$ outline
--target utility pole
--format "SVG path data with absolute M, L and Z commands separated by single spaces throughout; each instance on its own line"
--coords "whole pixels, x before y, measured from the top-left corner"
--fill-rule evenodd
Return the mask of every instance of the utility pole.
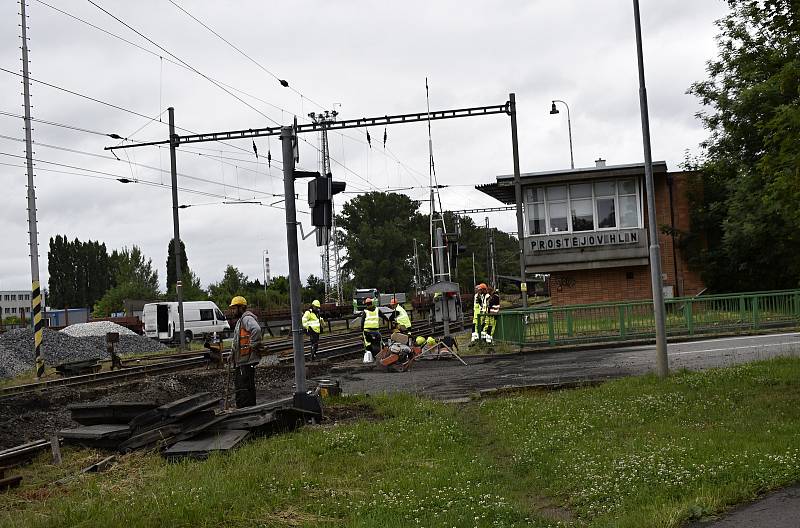
M 262 256 L 263 258 L 264 280 L 264 290 L 266 296 L 267 290 L 270 279 L 270 271 L 269 254 L 269 250 L 265 249 Z
M 488 217 L 485 217 L 485 236 L 486 258 L 486 279 L 488 282 L 491 268 L 491 257 L 489 247 L 489 232 L 490 226 Z
M 297 228 L 295 196 L 294 171 L 295 167 L 294 144 L 297 140 L 292 127 L 286 126 L 281 129 L 280 137 L 282 144 L 282 154 L 284 178 L 285 211 L 289 270 L 290 304 L 295 372 L 295 394 L 306 394 L 305 362 L 303 336 L 300 312 L 301 308 L 299 263 L 297 233 Z
M 449 281 L 450 279 L 449 273 L 445 273 L 445 248 L 443 230 L 441 227 L 437 227 L 435 235 L 436 245 L 436 252 L 439 270 L 439 279 L 434 278 L 434 282 L 445 281 Z M 446 294 L 442 294 L 440 300 L 442 307 L 443 330 L 445 338 L 450 335 L 450 329 L 449 324 L 450 320 L 449 313 L 448 299 Z
M 509 97 L 510 116 L 511 120 L 512 150 L 513 159 L 517 225 L 520 253 L 519 257 L 520 261 L 520 288 L 523 308 L 527 308 L 528 304 L 527 295 L 526 270 L 524 226 L 522 207 L 522 196 L 520 176 L 517 124 L 516 113 L 515 94 L 510 92 Z
M 174 108 L 169 106 L 168 110 L 170 143 L 170 155 L 171 177 L 173 212 L 173 227 L 174 231 L 173 248 L 175 258 L 176 278 L 176 293 L 178 305 L 179 323 L 179 350 L 183 350 L 185 342 L 185 329 L 183 305 L 182 282 L 181 249 L 179 229 L 179 210 L 177 184 L 177 156 L 176 151 L 178 144 L 177 135 L 175 134 L 174 113 Z
M 472 253 L 472 265 L 473 283 L 473 287 L 477 286 L 476 278 L 475 265 L 475 255 L 476 254 Z
M 29 230 L 29 248 L 31 261 L 32 293 L 32 317 L 34 333 L 34 355 L 37 379 L 41 378 L 44 374 L 45 365 L 41 347 L 43 335 L 43 312 L 38 259 L 38 226 L 36 212 L 36 199 L 34 182 L 33 163 L 31 114 L 30 109 L 29 64 L 27 40 L 27 20 L 25 8 L 25 0 L 20 0 L 20 6 L 22 37 L 24 116 L 26 151 L 28 224 Z
M 420 272 L 418 253 L 418 243 L 416 237 L 413 239 L 414 271 L 414 277 L 416 294 L 420 292 L 421 281 Z
M 638 67 L 639 80 L 640 110 L 641 116 L 647 200 L 650 268 L 656 338 L 657 372 L 658 376 L 662 378 L 668 376 L 669 372 L 665 323 L 665 310 L 663 294 L 661 259 L 656 217 L 650 134 L 648 102 L 646 90 L 644 69 L 639 1 L 633 0 Z

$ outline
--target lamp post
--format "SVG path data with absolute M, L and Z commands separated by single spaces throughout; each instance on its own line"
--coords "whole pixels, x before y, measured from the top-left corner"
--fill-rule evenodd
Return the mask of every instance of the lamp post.
M 659 245 L 654 193 L 655 189 L 652 165 L 651 145 L 648 104 L 645 80 L 639 0 L 633 0 L 633 6 L 638 67 L 640 111 L 642 129 L 648 220 L 650 266 L 656 336 L 656 348 L 657 374 L 661 377 L 666 377 L 669 373 L 665 323 L 665 311 L 661 271 L 661 254 Z
M 575 169 L 574 163 L 573 150 L 573 146 L 571 128 L 571 121 L 570 110 L 568 105 L 565 101 L 559 100 L 553 100 L 550 112 L 551 115 L 555 115 L 560 113 L 556 106 L 556 103 L 560 103 L 564 105 L 567 110 L 568 128 L 569 137 L 570 153 L 571 169 Z

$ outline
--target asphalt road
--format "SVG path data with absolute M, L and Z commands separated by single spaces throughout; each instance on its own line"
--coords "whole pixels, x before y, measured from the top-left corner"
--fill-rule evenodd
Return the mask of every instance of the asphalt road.
M 585 380 L 610 379 L 655 371 L 655 345 L 628 346 L 579 351 L 563 350 L 552 352 L 540 352 L 484 358 L 465 358 L 469 365 L 465 366 L 454 360 L 417 362 L 411 371 L 404 373 L 388 373 L 380 370 L 351 372 L 345 371 L 331 372 L 331 376 L 340 379 L 344 393 L 410 392 L 440 399 L 451 399 L 467 396 L 478 390 L 498 387 Z M 670 369 L 698 370 L 707 368 L 725 366 L 783 355 L 800 355 L 800 333 L 781 333 L 766 335 L 723 338 L 669 344 L 668 351 Z
M 753 503 L 742 506 L 724 515 L 721 519 L 709 522 L 698 522 L 690 525 L 686 528 L 800 528 L 800 486 L 795 486 L 774 492 Z

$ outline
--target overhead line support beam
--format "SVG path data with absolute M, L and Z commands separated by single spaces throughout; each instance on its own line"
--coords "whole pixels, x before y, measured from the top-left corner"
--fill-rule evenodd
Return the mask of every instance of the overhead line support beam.
M 425 122 L 429 120 L 437 120 L 499 114 L 503 113 L 510 115 L 510 102 L 504 104 L 449 110 L 418 113 L 354 119 L 331 122 L 324 125 L 327 130 L 335 130 L 417 122 Z M 175 136 L 177 145 L 205 142 L 252 138 L 270 136 L 277 136 L 281 134 L 282 126 L 262 128 Z M 112 150 L 170 144 L 169 140 L 136 143 L 107 147 L 104 150 Z M 297 134 L 322 131 L 323 125 L 319 123 L 313 123 L 297 124 L 295 131 Z

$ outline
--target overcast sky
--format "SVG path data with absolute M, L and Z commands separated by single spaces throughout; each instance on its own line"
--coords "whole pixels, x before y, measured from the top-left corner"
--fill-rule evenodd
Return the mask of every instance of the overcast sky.
M 165 139 L 167 106 L 174 106 L 177 126 L 200 132 L 289 124 L 296 113 L 302 122 L 309 112 L 335 107 L 342 119 L 425 111 L 425 77 L 429 77 L 431 110 L 502 104 L 515 91 L 518 109 L 521 166 L 522 172 L 569 168 L 566 114 L 548 115 L 552 98 L 566 100 L 571 108 L 576 167 L 591 166 L 599 156 L 616 165 L 643 161 L 632 9 L 630 0 L 424 1 L 388 2 L 303 0 L 299 1 L 175 1 L 302 94 L 291 91 L 165 0 L 95 2 L 206 76 L 225 83 L 254 110 L 199 75 L 168 61 L 179 62 L 85 0 L 29 1 L 30 77 L 141 113 L 141 117 L 33 82 L 33 118 L 138 140 Z M 168 150 L 151 147 L 134 149 L 114 160 L 102 148 L 118 142 L 100 135 L 40 123 L 35 126 L 36 181 L 42 280 L 46 285 L 48 239 L 56 234 L 105 242 L 109 250 L 137 244 L 153 259 L 163 286 L 167 245 L 173 234 Z M 283 192 L 278 138 L 256 140 L 261 159 L 251 155 L 251 140 L 183 146 L 178 156 L 180 203 L 196 206 L 181 210 L 180 221 L 190 265 L 205 286 L 219 279 L 229 262 L 253 278 L 262 277 L 262 250 L 270 250 L 272 274 L 287 274 L 284 210 L 256 205 L 223 205 L 221 201 L 257 199 L 269 205 Z M 726 13 L 722 0 L 641 0 L 654 159 L 663 159 L 675 170 L 687 151 L 694 152 L 706 133 L 693 115 L 700 109 L 695 98 L 684 93 L 692 82 L 705 78 L 705 62 L 716 54 L 714 21 Z M 434 156 L 445 209 L 501 205 L 472 187 L 512 171 L 509 119 L 501 115 L 432 122 Z M 420 200 L 427 196 L 427 128 L 425 123 L 390 126 L 385 151 L 382 126 L 370 129 L 372 148 L 367 147 L 364 130 L 353 129 L 330 136 L 334 175 L 348 182 L 348 192 L 414 186 L 407 194 Z M 30 282 L 24 159 L 4 155 L 24 156 L 24 143 L 0 137 L 0 226 L 0 289 L 28 289 Z M 0 67 L 20 72 L 19 5 L 10 0 L 0 4 Z M 21 79 L 0 70 L 0 112 L 22 114 Z M 301 276 L 321 275 L 319 252 L 312 238 L 301 243 Z M 318 138 L 310 133 L 300 148 L 300 167 L 316 171 Z M 0 135 L 24 139 L 22 119 L 0 114 Z M 514 213 L 493 213 L 491 223 L 506 231 L 515 231 Z M 53 9 L 61 10 L 151 51 L 140 49 Z M 149 181 L 160 185 L 120 184 L 111 175 Z M 270 149 L 274 161 L 269 168 L 263 159 Z M 305 197 L 305 182 L 298 182 L 298 192 Z M 297 209 L 309 210 L 303 198 Z

